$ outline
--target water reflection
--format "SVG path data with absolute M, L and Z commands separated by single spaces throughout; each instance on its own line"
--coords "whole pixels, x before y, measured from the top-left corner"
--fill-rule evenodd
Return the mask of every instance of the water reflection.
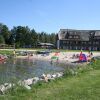
M 13 80 L 14 79 L 18 80 L 20 79 L 31 78 L 29 77 L 39 76 L 43 73 L 52 73 L 57 71 L 61 71 L 64 69 L 59 66 L 60 65 L 54 64 L 49 63 L 51 62 L 37 60 L 33 59 L 29 59 L 25 58 L 27 59 L 15 58 L 13 59 L 9 59 L 1 63 L 0 61 L 0 84 L 5 82 L 9 82 Z

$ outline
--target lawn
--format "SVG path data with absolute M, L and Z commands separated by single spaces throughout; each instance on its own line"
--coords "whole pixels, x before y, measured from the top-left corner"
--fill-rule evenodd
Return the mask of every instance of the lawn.
M 11 50 L 0 50 L 0 54 L 5 54 L 10 55 L 14 52 Z

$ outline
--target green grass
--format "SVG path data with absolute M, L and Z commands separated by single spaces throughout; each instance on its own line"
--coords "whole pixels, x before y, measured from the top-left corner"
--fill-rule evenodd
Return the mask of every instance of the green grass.
M 29 91 L 23 88 L 17 88 L 11 92 L 6 95 L 1 97 L 1 99 L 8 100 L 99 100 L 100 96 L 100 79 L 99 81 L 100 75 L 100 71 L 95 71 L 97 70 L 93 71 L 92 71 L 88 73 L 85 73 L 85 75 L 82 75 L 77 77 L 75 76 L 76 77 L 71 77 L 60 79 L 57 80 L 49 83 L 48 84 L 46 83 L 37 84 L 37 87 L 36 85 L 34 86 L 33 87 L 31 91 Z
M 13 53 L 13 51 L 11 50 L 0 50 L 0 54 L 5 54 L 9 55 Z
M 78 73 L 77 75 L 65 74 L 66 75 L 62 78 L 57 79 L 53 81 L 51 81 L 47 83 L 44 82 L 36 84 L 37 85 L 32 85 L 32 90 L 26 90 L 25 88 L 21 87 L 16 87 L 11 90 L 7 91 L 9 92 L 4 95 L 1 95 L 0 98 L 0 100 L 100 100 L 100 65 L 100 60 L 97 60 L 96 63 L 87 66 L 83 66 L 81 69 L 80 67 L 75 71 L 78 71 Z
M 49 49 L 53 52 L 80 52 L 82 50 L 70 50 L 58 49 L 60 50 L 56 49 Z M 34 48 L 18 48 L 20 49 L 16 49 L 16 51 L 25 50 L 31 50 L 38 51 L 49 50 L 47 49 L 42 49 L 38 48 L 40 49 Z M 13 50 L 13 49 L 10 49 L 6 50 L 0 50 L 0 54 L 6 54 L 4 53 L 11 54 Z M 88 50 L 83 50 L 83 52 L 88 52 Z M 100 51 L 92 51 L 95 52 L 100 52 Z

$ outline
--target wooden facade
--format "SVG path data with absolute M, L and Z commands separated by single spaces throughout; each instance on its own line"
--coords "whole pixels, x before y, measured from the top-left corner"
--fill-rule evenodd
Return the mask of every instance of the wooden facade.
M 80 30 L 66 29 L 60 29 L 60 30 L 57 35 L 57 49 L 62 49 L 77 50 L 81 50 L 79 49 L 87 50 L 91 50 L 100 51 L 100 30 Z

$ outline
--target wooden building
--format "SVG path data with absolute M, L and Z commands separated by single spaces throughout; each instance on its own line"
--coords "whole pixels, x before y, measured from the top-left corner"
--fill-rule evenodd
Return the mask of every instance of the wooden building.
M 57 49 L 62 49 L 77 50 L 81 50 L 79 49 L 88 50 L 94 50 L 99 51 L 100 49 L 100 30 L 80 30 L 66 29 L 60 29 L 60 30 L 57 35 Z

